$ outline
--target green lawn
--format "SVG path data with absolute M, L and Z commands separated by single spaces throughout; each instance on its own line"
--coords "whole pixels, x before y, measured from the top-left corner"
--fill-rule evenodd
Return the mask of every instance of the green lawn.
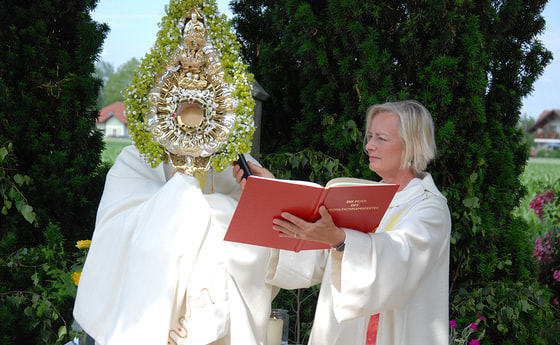
M 108 163 L 112 165 L 114 161 L 123 148 L 127 146 L 132 144 L 131 140 L 127 138 L 110 138 L 106 137 L 103 139 L 105 144 L 105 148 L 102 153 L 102 161 Z

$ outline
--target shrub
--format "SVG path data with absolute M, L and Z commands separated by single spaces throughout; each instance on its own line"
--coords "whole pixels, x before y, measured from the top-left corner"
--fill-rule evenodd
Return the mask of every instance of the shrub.
M 98 116 L 96 104 L 100 81 L 92 76 L 95 60 L 100 52 L 107 27 L 93 21 L 89 15 L 97 2 L 90 0 L 31 0 L 27 1 L 3 0 L 0 4 L 0 104 L 0 148 L 8 148 L 11 142 L 13 150 L 7 164 L 8 179 L 1 178 L 0 191 L 9 190 L 4 202 L 0 224 L 0 341 L 4 345 L 19 344 L 58 344 L 67 340 L 68 324 L 72 319 L 73 294 L 75 289 L 69 272 L 74 261 L 74 240 L 91 237 L 97 207 L 103 186 L 105 170 L 100 167 L 100 156 L 103 145 L 100 134 L 95 131 L 95 121 Z M 9 192 L 17 185 L 17 193 Z M 29 222 L 31 214 L 36 221 Z

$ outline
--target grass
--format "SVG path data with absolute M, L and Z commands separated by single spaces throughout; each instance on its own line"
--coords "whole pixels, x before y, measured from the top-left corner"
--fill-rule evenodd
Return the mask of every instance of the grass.
M 102 162 L 106 163 L 113 164 L 116 158 L 123 148 L 127 146 L 132 144 L 132 141 L 128 138 L 112 138 L 106 137 L 103 139 L 105 144 L 105 148 L 102 153 Z

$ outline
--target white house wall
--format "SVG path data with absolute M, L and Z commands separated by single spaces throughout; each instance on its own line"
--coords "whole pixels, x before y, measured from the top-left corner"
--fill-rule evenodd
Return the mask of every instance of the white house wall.
M 121 122 L 115 117 L 112 117 L 106 121 L 105 124 L 105 136 L 108 137 L 121 137 L 128 136 L 128 134 L 126 125 Z

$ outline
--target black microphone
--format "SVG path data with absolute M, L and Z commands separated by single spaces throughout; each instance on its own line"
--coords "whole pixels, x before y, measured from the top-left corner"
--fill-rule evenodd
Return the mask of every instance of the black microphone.
M 247 179 L 249 175 L 250 176 L 252 174 L 250 170 L 246 160 L 243 154 L 239 154 L 239 158 L 236 162 L 235 160 L 235 164 L 239 165 L 242 170 L 244 171 L 243 178 Z

